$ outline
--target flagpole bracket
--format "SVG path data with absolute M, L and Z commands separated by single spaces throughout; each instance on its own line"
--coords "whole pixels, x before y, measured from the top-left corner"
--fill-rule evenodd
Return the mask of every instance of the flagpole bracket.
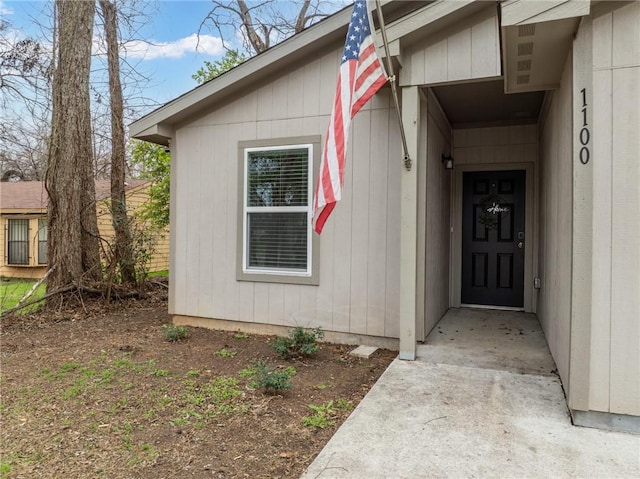
M 404 158 L 404 165 L 407 171 L 410 171 L 412 167 L 412 161 L 409 155 L 405 155 Z

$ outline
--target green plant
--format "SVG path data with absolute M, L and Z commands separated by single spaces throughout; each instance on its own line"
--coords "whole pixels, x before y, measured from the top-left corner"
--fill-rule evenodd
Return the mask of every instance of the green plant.
M 289 331 L 289 337 L 277 337 L 273 342 L 271 346 L 277 353 L 284 358 L 288 358 L 306 356 L 310 356 L 316 353 L 319 348 L 318 341 L 324 337 L 324 333 L 320 327 L 306 331 L 301 327 L 297 327 Z
M 189 336 L 189 331 L 188 327 L 184 326 L 179 326 L 171 324 L 164 324 L 162 328 L 163 330 L 163 335 L 166 340 L 172 342 L 179 341 L 185 339 Z
M 3 478 L 8 477 L 8 474 L 12 471 L 13 467 L 11 463 L 11 459 L 10 458 L 7 462 L 3 461 L 0 461 L 0 478 L 5 479 Z
M 240 332 L 238 332 L 233 335 L 233 338 L 238 339 L 246 339 L 249 337 L 248 334 L 247 334 Z
M 168 376 L 170 373 L 170 371 L 169 370 L 157 369 L 151 372 L 152 377 L 153 376 L 162 377 Z
M 327 403 L 319 406 L 311 404 L 307 407 L 315 412 L 311 415 L 303 417 L 301 421 L 303 426 L 315 428 L 324 428 L 334 426 L 336 422 L 332 417 L 338 412 L 334 407 L 333 401 L 328 401 Z
M 250 378 L 254 377 L 257 372 L 257 370 L 255 366 L 251 366 L 243 369 L 239 371 L 238 375 L 242 378 Z
M 258 389 L 262 389 L 265 393 L 273 394 L 291 389 L 292 385 L 291 379 L 297 372 L 294 367 L 289 367 L 283 370 L 278 370 L 274 367 L 263 361 L 259 361 L 255 363 L 253 368 L 241 371 L 241 373 L 246 371 L 251 373 L 252 380 L 250 386 Z
M 225 348 L 223 348 L 218 351 L 214 351 L 213 354 L 220 357 L 225 358 L 232 358 L 236 356 L 237 355 L 237 351 L 229 350 Z
M 350 401 L 340 398 L 336 401 L 336 407 L 339 409 L 349 411 L 353 410 L 355 408 L 354 404 Z

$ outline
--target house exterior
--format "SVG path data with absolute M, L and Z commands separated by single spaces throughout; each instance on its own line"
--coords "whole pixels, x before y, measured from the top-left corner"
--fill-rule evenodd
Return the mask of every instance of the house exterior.
M 47 195 L 43 182 L 36 181 L 0 182 L 0 243 L 4 249 L 0 262 L 0 277 L 37 279 L 42 277 L 47 271 Z M 96 181 L 97 214 L 100 236 L 108 241 L 114 237 L 111 214 L 109 209 L 110 181 Z M 155 251 L 146 264 L 147 271 L 160 271 L 168 269 L 169 244 L 169 231 L 154 234 Z M 148 200 L 148 192 L 149 182 L 144 180 L 128 180 L 126 194 L 128 211 L 132 214 Z
M 575 424 L 640 431 L 640 113 L 640 2 L 435 0 L 419 2 L 382 1 L 392 60 L 397 74 L 402 116 L 412 167 L 404 167 L 401 135 L 389 88 L 382 88 L 352 121 L 343 196 L 320 236 L 311 232 L 311 196 L 332 104 L 339 61 L 351 10 L 344 10 L 132 123 L 131 136 L 172 147 L 170 290 L 169 309 L 176 323 L 274 333 L 295 325 L 324 328 L 329 339 L 352 343 L 363 342 L 398 348 L 402 359 L 414 359 L 417 346 L 449 308 L 463 306 L 513 308 L 537 315 L 558 368 Z

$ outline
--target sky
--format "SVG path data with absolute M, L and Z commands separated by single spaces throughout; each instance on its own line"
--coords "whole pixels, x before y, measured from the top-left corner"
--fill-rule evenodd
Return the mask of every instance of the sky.
M 131 43 L 127 47 L 128 60 L 136 64 L 136 68 L 152 80 L 145 88 L 145 94 L 160 104 L 164 103 L 194 88 L 198 84 L 190 77 L 204 64 L 205 60 L 212 61 L 221 58 L 224 52 L 221 40 L 206 30 L 201 33 L 199 46 L 197 33 L 201 23 L 211 8 L 211 2 L 207 0 L 174 0 L 151 2 L 150 17 L 140 29 L 140 37 L 148 42 Z M 41 35 L 33 19 L 45 21 L 47 4 L 43 1 L 7 0 L 0 0 L 0 16 L 11 24 L 14 35 L 32 35 L 37 38 Z M 237 43 L 231 47 L 239 46 L 232 32 L 231 39 Z

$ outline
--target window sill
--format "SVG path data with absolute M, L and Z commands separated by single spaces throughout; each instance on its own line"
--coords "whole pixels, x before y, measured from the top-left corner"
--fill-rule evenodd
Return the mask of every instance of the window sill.
M 45 264 L 32 265 L 16 264 L 12 264 L 8 263 L 3 266 L 14 268 L 45 268 L 48 266 Z
M 317 275 L 307 276 L 289 274 L 285 274 L 257 272 L 256 273 L 250 272 L 239 271 L 237 275 L 237 281 L 268 283 L 295 284 L 302 285 L 319 285 L 319 279 Z

